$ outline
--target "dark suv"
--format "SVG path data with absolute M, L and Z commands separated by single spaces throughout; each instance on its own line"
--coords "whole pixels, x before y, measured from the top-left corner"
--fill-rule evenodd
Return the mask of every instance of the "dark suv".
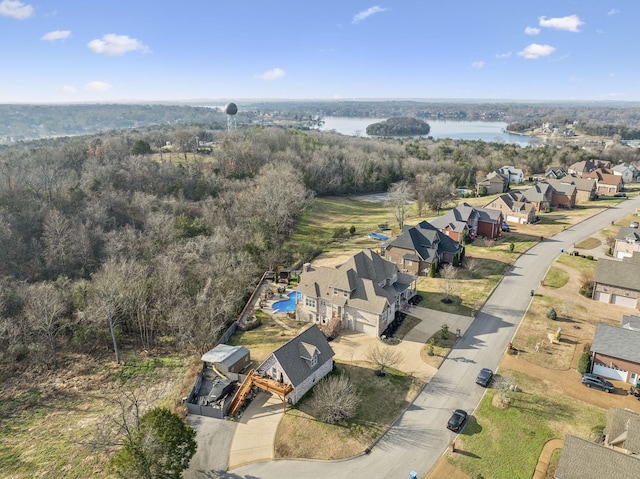
M 589 373 L 585 373 L 582 377 L 581 383 L 588 387 L 599 389 L 608 393 L 611 393 L 614 389 L 614 385 L 610 382 L 605 380 L 594 374 Z

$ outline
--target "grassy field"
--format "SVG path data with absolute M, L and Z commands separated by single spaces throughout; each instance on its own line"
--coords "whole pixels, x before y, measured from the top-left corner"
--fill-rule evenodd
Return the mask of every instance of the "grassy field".
M 456 441 L 456 449 L 461 452 L 448 457 L 451 462 L 472 477 L 483 477 L 495 479 L 530 479 L 535 468 L 543 445 L 550 439 L 563 436 L 567 433 L 587 437 L 595 426 L 605 424 L 606 412 L 602 409 L 563 396 L 560 391 L 547 388 L 541 380 L 514 371 L 505 371 L 503 374 L 509 382 L 518 385 L 519 392 L 504 392 L 493 388 L 489 389 L 467 425 Z M 510 403 L 505 409 L 494 397 L 504 395 Z
M 362 400 L 354 417 L 343 424 L 329 425 L 315 419 L 311 401 L 312 392 L 294 407 L 288 409 L 280 423 L 276 436 L 275 451 L 276 457 L 286 458 L 335 459 L 347 458 L 362 452 L 395 420 L 397 416 L 409 403 L 421 385 L 415 384 L 413 379 L 396 371 L 381 377 L 376 376 L 373 369 L 337 363 L 336 371 L 332 374 L 347 374 L 355 386 L 359 396 Z

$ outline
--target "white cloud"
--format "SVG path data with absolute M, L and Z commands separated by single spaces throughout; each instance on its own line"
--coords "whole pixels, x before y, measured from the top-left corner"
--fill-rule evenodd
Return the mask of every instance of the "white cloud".
M 526 59 L 536 59 L 547 56 L 553 53 L 556 49 L 555 47 L 548 45 L 543 45 L 532 43 L 520 52 L 518 52 L 518 55 Z
M 485 65 L 484 61 L 475 61 L 477 62 L 472 62 L 471 66 L 475 69 L 482 69 Z
M 286 72 L 283 69 L 279 68 L 275 68 L 255 76 L 258 78 L 265 81 L 270 81 L 282 78 L 286 76 Z
M 91 81 L 84 86 L 85 91 L 100 92 L 104 92 L 109 90 L 113 87 L 111 85 L 105 82 L 99 81 Z
M 608 15 L 615 15 L 620 13 L 620 11 L 614 8 L 610 10 L 607 14 Z
M 24 19 L 28 18 L 33 15 L 34 10 L 33 6 L 25 4 L 17 0 L 2 0 L 0 3 L 0 15 L 11 17 L 18 19 Z
M 88 48 L 97 53 L 105 54 L 111 56 L 119 56 L 131 51 L 141 51 L 145 53 L 149 51 L 148 47 L 138 40 L 125 35 L 110 34 L 106 34 L 100 39 L 94 39 L 87 44 Z
M 378 6 L 373 6 L 369 8 L 360 12 L 355 15 L 352 21 L 353 24 L 356 24 L 366 19 L 372 15 L 383 12 L 389 9 Z
M 563 30 L 573 32 L 580 32 L 579 27 L 585 23 L 576 15 L 571 15 L 565 17 L 547 18 L 543 16 L 539 18 L 539 24 L 541 27 L 545 27 L 559 30 Z
M 524 31 L 525 34 L 530 35 L 535 35 L 539 34 L 541 30 L 539 28 L 533 27 L 526 27 Z
M 47 33 L 41 37 L 42 40 L 54 42 L 54 41 L 68 39 L 71 35 L 71 31 L 67 30 L 55 30 L 57 31 L 52 31 Z
M 512 54 L 512 52 L 508 51 L 510 52 L 501 53 L 494 55 L 497 57 L 495 58 L 501 59 L 510 58 Z
M 75 94 L 76 92 L 76 88 L 72 86 L 68 85 L 64 85 L 62 88 L 62 92 L 66 94 Z

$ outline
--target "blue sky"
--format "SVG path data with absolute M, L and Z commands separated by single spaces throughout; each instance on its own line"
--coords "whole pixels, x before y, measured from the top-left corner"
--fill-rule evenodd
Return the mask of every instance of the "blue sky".
M 447 99 L 640 101 L 640 3 L 636 0 L 537 0 L 374 0 L 370 1 L 340 0 L 0 0 L 0 103 L 159 101 L 184 101 L 198 99 Z

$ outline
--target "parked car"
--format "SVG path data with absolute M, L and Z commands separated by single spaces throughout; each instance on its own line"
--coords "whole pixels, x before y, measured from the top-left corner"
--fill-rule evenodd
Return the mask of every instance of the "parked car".
M 510 228 L 508 224 L 505 222 L 503 222 L 501 226 L 502 231 L 506 232 L 510 232 Z
M 459 432 L 462 428 L 468 416 L 467 412 L 460 409 L 456 409 L 453 413 L 449 420 L 447 424 L 447 429 L 455 432 Z
M 620 192 L 618 193 L 616 193 L 612 196 L 617 197 L 625 197 L 627 196 L 626 193 Z
M 493 377 L 493 372 L 492 370 L 487 368 L 482 368 L 484 369 L 481 369 L 475 381 L 478 384 L 484 387 L 488 387 Z
M 640 223 L 636 221 L 632 222 L 631 222 L 629 226 L 632 228 L 638 228 L 640 225 Z
M 590 388 L 595 388 L 610 393 L 615 389 L 612 383 L 603 379 L 596 375 L 591 373 L 586 373 L 582 376 L 581 383 Z

